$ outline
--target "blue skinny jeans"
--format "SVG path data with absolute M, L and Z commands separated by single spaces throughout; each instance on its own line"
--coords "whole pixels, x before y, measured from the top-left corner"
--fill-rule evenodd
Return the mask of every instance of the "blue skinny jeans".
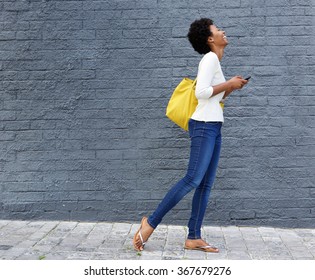
M 220 155 L 221 141 L 221 132 L 222 122 L 203 122 L 190 119 L 189 124 L 189 134 L 191 141 L 190 158 L 186 175 L 170 189 L 153 214 L 148 217 L 148 222 L 154 229 L 158 226 L 166 214 L 187 194 L 195 188 L 195 192 L 193 198 L 191 216 L 188 225 L 189 230 L 188 239 L 201 239 L 201 227 L 210 194 L 211 188 L 214 182 Z

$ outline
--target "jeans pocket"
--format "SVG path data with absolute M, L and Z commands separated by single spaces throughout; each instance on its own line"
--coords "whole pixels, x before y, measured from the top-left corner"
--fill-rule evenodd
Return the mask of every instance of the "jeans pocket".
M 206 123 L 202 121 L 198 121 L 194 120 L 192 127 L 191 133 L 190 134 L 190 138 L 195 137 L 203 136 L 206 130 Z
M 189 137 L 191 138 L 193 135 L 193 133 L 195 126 L 196 121 L 192 119 L 190 119 L 188 124 L 189 132 Z

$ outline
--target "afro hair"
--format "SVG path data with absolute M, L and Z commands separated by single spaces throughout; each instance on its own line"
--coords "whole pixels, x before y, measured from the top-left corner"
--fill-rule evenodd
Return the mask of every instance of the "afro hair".
M 211 50 L 207 43 L 208 37 L 212 35 L 212 33 L 210 30 L 210 25 L 213 25 L 213 21 L 211 19 L 207 18 L 202 18 L 198 20 L 195 20 L 190 26 L 190 27 L 189 31 L 187 35 L 188 39 L 195 51 L 199 53 L 200 54 L 205 54 L 209 52 Z

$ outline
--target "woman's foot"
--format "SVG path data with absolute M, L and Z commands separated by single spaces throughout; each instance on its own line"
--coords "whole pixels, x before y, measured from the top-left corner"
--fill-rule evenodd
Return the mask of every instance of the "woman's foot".
M 219 249 L 212 245 L 210 245 L 205 241 L 202 239 L 187 239 L 185 243 L 185 247 L 183 248 L 190 250 L 198 250 L 206 252 L 217 253 L 219 252 Z
M 141 221 L 141 223 L 140 227 L 134 236 L 133 241 L 133 245 L 136 251 L 142 251 L 144 248 L 145 244 L 153 232 L 154 230 L 154 228 L 149 225 L 147 221 L 147 217 L 143 217 Z

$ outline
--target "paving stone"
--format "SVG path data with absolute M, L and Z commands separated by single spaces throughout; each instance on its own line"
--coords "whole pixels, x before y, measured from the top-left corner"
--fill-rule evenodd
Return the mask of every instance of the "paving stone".
M 113 254 L 109 253 L 98 253 L 100 252 L 92 254 L 91 255 L 91 259 L 94 260 L 112 260 L 113 258 Z M 136 259 L 135 257 L 134 259 Z
M 228 259 L 233 260 L 250 260 L 251 258 L 251 257 L 247 251 L 245 250 L 243 251 L 239 250 L 235 250 L 231 251 L 229 250 L 227 254 L 228 258 Z
M 151 240 L 145 245 L 146 247 L 145 246 L 145 251 L 150 251 L 154 252 L 155 251 L 159 251 L 164 250 L 165 246 L 165 241 L 163 241 L 157 240 L 157 241 L 149 239 Z
M 240 231 L 243 233 L 247 233 L 254 234 L 258 233 L 258 234 L 260 233 L 258 229 L 259 228 L 254 227 L 250 227 L 240 226 L 239 228 L 239 232 Z
M 164 246 L 166 248 L 164 249 L 173 250 L 180 250 L 184 247 L 185 241 L 185 239 L 181 238 L 168 236 L 168 237 Z
M 118 234 L 124 234 L 129 231 L 132 226 L 132 224 L 118 223 L 114 223 L 112 228 L 112 232 L 114 232 Z
M 104 240 L 102 239 L 86 239 L 84 240 L 80 243 L 78 247 L 81 248 L 92 248 L 94 249 L 100 247 L 103 243 Z
M 16 245 L 15 248 L 27 248 L 25 249 L 32 248 L 36 243 L 36 241 L 25 240 L 21 242 Z
M 69 254 L 68 252 L 51 252 L 53 253 L 49 253 L 43 256 L 44 258 L 45 256 L 44 260 L 66 260 Z
M 134 260 L 136 258 L 134 254 L 130 254 L 124 253 L 126 254 L 121 254 L 115 255 L 114 259 L 117 260 Z M 154 259 L 154 258 L 155 257 L 152 256 L 148 257 L 148 259 Z M 161 259 L 162 258 L 157 256 L 155 259 Z
M 169 250 L 165 249 L 163 252 L 162 257 L 164 259 L 183 259 L 185 255 L 185 253 L 184 249 L 180 250 Z
M 26 249 L 24 248 L 12 248 L 10 249 L 6 251 L 5 250 L 1 257 L 3 259 L 16 259 L 22 255 L 26 252 Z
M 225 248 L 226 248 L 226 244 L 224 238 L 218 238 L 208 239 L 207 237 L 206 241 L 209 242 L 207 243 L 214 246 L 220 249 Z
M 138 258 L 138 259 L 143 260 L 157 259 L 161 260 L 163 258 L 162 254 L 163 256 L 163 252 L 161 249 L 160 251 L 148 252 L 144 251 L 138 254 L 136 252 L 136 254 Z
M 67 255 L 66 259 L 69 260 L 90 260 L 92 256 L 91 253 L 85 252 L 74 252 L 67 254 Z
M 69 244 L 68 245 L 64 244 L 65 245 L 58 245 L 54 247 L 53 246 L 53 251 L 61 251 L 68 252 L 68 253 L 77 251 L 77 246 Z
M 92 230 L 94 226 L 93 224 L 79 224 L 69 232 L 68 236 L 73 238 L 78 237 L 84 238 L 88 236 Z
M 289 254 L 282 253 L 276 254 L 274 254 L 270 253 L 270 259 L 275 260 L 293 260 L 293 257 Z
M 29 223 L 31 222 L 29 221 L 19 221 L 11 220 L 13 221 L 9 221 L 11 222 L 7 224 L 6 228 L 10 229 L 11 230 L 15 229 L 16 230 L 17 230 L 25 226 Z
M 28 236 L 28 240 L 33 241 L 34 241 L 38 242 L 44 238 L 45 238 L 46 235 L 48 235 L 49 231 L 38 231 Z
M 315 259 L 315 237 L 313 229 L 289 229 L 258 227 L 202 227 L 202 233 L 204 239 L 218 247 L 220 252 L 216 254 L 183 249 L 184 243 L 187 237 L 187 227 L 161 225 L 154 231 L 143 252 L 138 253 L 133 249 L 132 240 L 134 233 L 139 229 L 139 224 L 117 223 L 87 223 L 51 221 L 11 221 L 0 221 L 0 259 L 109 259 L 153 259 L 171 260 L 188 259 L 196 260 L 201 259 L 215 260 L 220 259 L 233 259 L 237 260 L 250 259 L 273 259 L 277 260 L 294 259 Z
M 103 240 L 105 241 L 100 245 L 101 250 L 103 248 L 108 249 L 113 248 L 111 249 L 119 248 L 123 247 L 125 242 L 125 239 L 120 239 L 116 237 L 114 238 L 116 239 L 112 239 L 108 237 L 107 238 Z
M 207 253 L 206 255 L 206 259 L 209 260 L 226 260 L 227 258 L 227 253 L 222 253 L 221 251 L 218 253 Z
M 76 222 L 66 222 L 62 221 L 51 231 L 50 235 L 59 236 L 64 236 L 64 235 L 69 233 L 70 232 L 76 227 L 78 223 Z
M 270 255 L 268 251 L 269 250 L 256 250 L 258 251 L 253 250 L 249 250 L 249 254 L 251 258 L 251 259 L 258 260 L 268 260 L 270 259 Z
M 206 241 L 211 243 L 213 239 L 214 240 L 224 240 L 223 232 L 221 230 L 219 231 L 214 231 L 216 232 L 210 231 L 207 229 L 205 229 L 204 236 L 204 238 Z
M 265 242 L 277 242 L 282 243 L 282 239 L 278 236 L 266 236 L 268 237 L 262 236 L 262 238 L 264 241 Z
M 303 246 L 294 247 L 296 246 L 288 246 L 288 248 L 290 252 L 294 259 L 306 257 L 307 258 L 313 257 L 313 256 L 309 251 L 307 247 L 302 245 Z
M 43 255 L 39 252 L 26 252 L 19 256 L 20 257 L 14 258 L 17 260 L 39 260 L 42 256 Z
M 280 234 L 280 238 L 283 240 L 287 240 L 290 241 L 295 240 L 299 240 L 302 238 L 299 236 L 294 232 L 281 232 Z
M 288 249 L 284 244 L 281 244 L 276 246 L 270 247 L 268 247 L 268 251 L 270 255 L 271 259 L 293 259 L 293 257 Z
M 191 260 L 198 259 L 202 259 L 200 260 L 206 259 L 206 253 L 201 251 L 193 250 L 185 250 L 185 253 L 183 258 L 186 259 L 193 259 Z
M 274 234 L 277 230 L 275 228 L 269 227 L 260 227 L 259 226 L 258 231 L 262 233 L 269 234 L 267 233 Z M 284 229 L 282 230 L 286 231 L 286 229 Z M 280 232 L 282 229 L 279 229 Z
M 0 250 L 7 250 L 12 248 L 14 246 L 10 245 L 0 245 Z
M 39 225 L 35 225 L 29 224 L 25 226 L 26 227 L 21 228 L 15 232 L 17 233 L 15 234 L 24 235 L 24 238 L 26 235 L 30 235 L 34 233 L 35 232 L 40 231 L 38 230 L 42 227 Z
M 285 246 L 290 247 L 290 246 L 295 247 L 303 247 L 304 243 L 305 242 L 299 241 L 294 241 L 296 240 L 290 241 L 285 240 L 284 242 L 283 242 Z
M 246 246 L 245 242 L 243 238 L 237 238 L 239 237 L 235 238 L 230 237 L 225 239 L 226 243 L 226 247 L 229 249 L 241 249 L 246 250 Z
M 0 229 L 4 227 L 10 223 L 10 220 L 0 220 Z
M 96 223 L 92 231 L 93 232 L 95 231 L 96 232 L 105 234 L 111 231 L 113 227 L 113 224 L 111 223 Z
M 245 244 L 248 250 L 254 251 L 255 250 L 257 251 L 267 249 L 267 247 L 266 243 L 262 240 L 256 240 L 252 239 L 254 240 L 245 240 Z
M 306 240 L 308 241 L 304 241 L 305 246 L 311 251 L 311 250 L 315 250 L 315 240 Z
M 60 244 L 60 243 L 63 239 L 59 237 L 55 237 L 47 236 L 46 237 L 42 239 L 38 242 L 37 241 L 36 245 L 46 245 L 55 246 Z
M 255 230 L 251 231 L 241 231 L 242 237 L 245 239 L 251 240 L 253 239 L 257 239 L 262 240 L 263 237 L 258 230 Z
M 314 237 L 313 230 L 311 229 L 301 229 L 297 228 L 292 230 L 297 233 L 298 236 L 303 237 Z
M 221 229 L 224 234 L 228 234 L 232 235 L 234 234 L 239 235 L 241 232 L 239 227 L 233 226 L 228 226 L 226 227 L 221 227 Z
M 33 251 L 37 251 L 45 253 L 48 253 L 52 251 L 55 246 L 56 245 L 36 245 L 32 247 Z

